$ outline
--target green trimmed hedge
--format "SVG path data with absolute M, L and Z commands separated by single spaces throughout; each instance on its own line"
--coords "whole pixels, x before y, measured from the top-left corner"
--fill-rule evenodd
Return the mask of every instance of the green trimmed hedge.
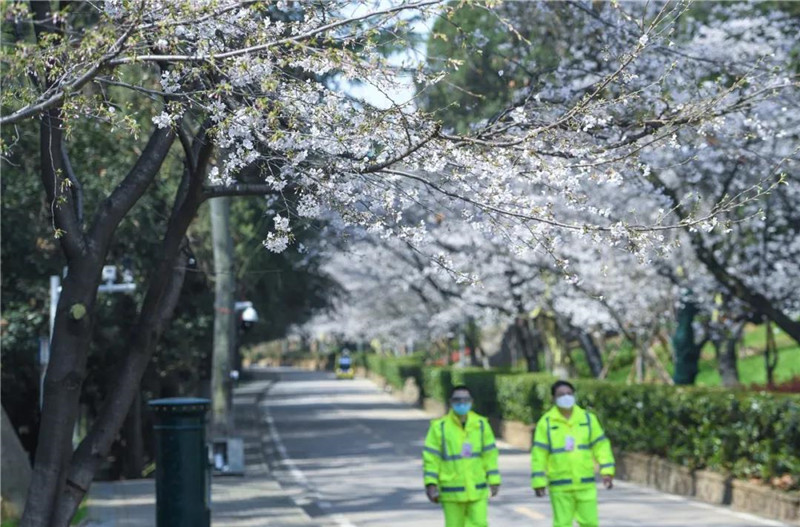
M 787 474 L 800 475 L 800 396 L 725 390 L 721 388 L 681 387 L 658 385 L 630 385 L 586 379 L 570 381 L 576 386 L 578 404 L 595 412 L 614 446 L 624 451 L 655 454 L 692 469 L 708 468 L 729 473 L 738 478 L 758 477 L 766 480 Z M 473 392 L 475 411 L 490 417 L 533 423 L 552 405 L 549 389 L 555 378 L 547 374 L 510 374 L 490 370 L 423 367 L 419 361 L 411 368 L 407 358 L 380 357 L 373 360 L 373 370 L 387 378 L 392 385 L 402 387 L 404 376 L 415 376 L 425 396 L 445 402 L 452 386 L 465 383 Z M 793 488 L 800 486 L 796 480 Z
M 402 389 L 406 378 L 413 377 L 417 383 L 421 388 L 423 376 L 422 372 L 423 366 L 422 358 L 414 355 L 402 357 L 385 356 L 374 354 L 366 354 L 366 366 L 367 370 L 371 371 L 385 378 L 388 383 L 396 388 Z

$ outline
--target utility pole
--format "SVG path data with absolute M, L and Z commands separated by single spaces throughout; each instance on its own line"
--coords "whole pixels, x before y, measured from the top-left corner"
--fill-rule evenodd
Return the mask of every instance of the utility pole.
M 226 197 L 210 199 L 210 209 L 213 245 L 215 280 L 215 310 L 213 340 L 212 381 L 211 397 L 212 401 L 212 427 L 214 435 L 225 436 L 233 432 L 232 406 L 231 351 L 233 346 L 235 326 L 235 308 L 234 299 L 235 281 L 233 259 L 233 244 L 230 232 L 230 198 Z

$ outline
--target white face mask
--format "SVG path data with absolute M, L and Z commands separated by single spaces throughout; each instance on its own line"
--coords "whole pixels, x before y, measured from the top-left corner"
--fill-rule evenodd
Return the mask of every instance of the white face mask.
M 573 407 L 575 403 L 575 399 L 574 395 L 570 394 L 566 394 L 557 398 L 555 402 L 557 406 L 561 408 L 568 409 Z

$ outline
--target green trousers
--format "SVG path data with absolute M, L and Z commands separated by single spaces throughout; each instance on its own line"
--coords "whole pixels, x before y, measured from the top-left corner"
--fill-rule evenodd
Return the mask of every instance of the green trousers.
M 445 518 L 445 527 L 488 527 L 488 500 L 484 499 L 482 500 L 467 502 L 451 502 L 445 501 L 441 502 Z
M 580 527 L 597 527 L 599 523 L 597 501 L 597 489 L 594 485 L 585 489 L 573 490 L 551 490 L 550 499 L 553 512 L 553 527 L 573 527 L 573 520 L 577 520 Z

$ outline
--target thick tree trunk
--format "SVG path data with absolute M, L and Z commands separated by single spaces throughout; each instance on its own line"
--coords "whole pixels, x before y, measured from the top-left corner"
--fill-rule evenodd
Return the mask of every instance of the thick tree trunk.
M 764 356 L 767 381 L 767 387 L 770 389 L 774 389 L 775 385 L 774 378 L 774 372 L 777 366 L 778 360 L 778 352 L 771 320 L 767 319 L 766 324 L 766 346 Z
M 72 435 L 77 416 L 81 386 L 86 373 L 86 352 L 92 332 L 94 299 L 99 281 L 89 277 L 93 275 L 99 278 L 100 267 L 96 265 L 94 270 L 79 270 L 71 267 L 68 277 L 64 280 L 56 316 L 51 353 L 44 384 L 44 401 L 34 471 L 30 488 L 36 492 L 29 492 L 21 527 L 48 526 L 52 516 L 52 506 L 65 483 L 64 476 L 72 451 Z M 74 318 L 80 311 L 84 313 L 79 319 Z
M 586 358 L 593 376 L 596 378 L 600 377 L 603 367 L 602 355 L 593 338 L 589 333 L 578 329 L 578 337 L 586 356 Z
M 155 275 L 162 273 L 164 278 L 151 280 L 144 306 L 132 335 L 130 349 L 118 371 L 116 382 L 117 389 L 111 393 L 94 425 L 73 456 L 68 477 L 68 484 L 60 495 L 51 527 L 67 527 L 89 488 L 97 468 L 107 455 L 119 430 L 122 425 L 135 398 L 140 392 L 140 382 L 160 335 L 170 318 L 179 295 L 185 273 L 185 261 L 180 262 L 170 244 L 165 243 L 165 256 Z
M 144 448 L 142 422 L 142 411 L 141 390 L 136 395 L 124 423 L 122 436 L 124 441 L 124 446 L 122 464 L 122 474 L 127 479 L 137 479 L 142 477 L 142 470 L 144 467 Z
M 55 501 L 64 484 L 64 475 L 72 450 L 72 433 L 77 416 L 81 386 L 86 374 L 86 352 L 91 337 L 94 318 L 93 311 L 99 283 L 102 261 L 89 251 L 82 239 L 80 228 L 71 212 L 72 203 L 61 187 L 64 176 L 61 152 L 63 134 L 60 109 L 52 109 L 42 117 L 40 128 L 40 142 L 42 165 L 42 180 L 46 190 L 48 201 L 53 204 L 53 220 L 57 228 L 72 229 L 62 236 L 61 242 L 68 259 L 68 274 L 63 281 L 56 312 L 51 345 L 51 356 L 44 381 L 43 406 L 31 488 L 37 491 L 28 493 L 25 509 L 20 525 L 24 527 L 49 526 Z M 63 197 L 64 203 L 57 203 Z
M 718 339 L 714 339 L 713 343 L 716 351 L 718 364 L 718 369 L 721 379 L 722 385 L 729 388 L 738 387 L 740 384 L 737 363 L 738 359 L 737 350 L 738 344 L 744 327 L 744 323 L 738 323 L 731 332 Z
M 176 197 L 176 202 L 162 244 L 162 257 L 149 278 L 148 287 L 138 321 L 131 338 L 129 350 L 120 366 L 115 384 L 116 390 L 110 394 L 89 433 L 72 456 L 66 481 L 54 502 L 54 512 L 50 527 L 66 527 L 75 513 L 80 503 L 88 490 L 98 466 L 106 457 L 135 397 L 139 392 L 141 379 L 162 331 L 171 316 L 178 298 L 186 267 L 185 261 L 178 264 L 178 255 L 186 232 L 204 198 L 202 187 L 208 157 L 212 148 L 201 135 L 201 161 L 193 164 L 199 172 L 191 173 L 186 179 L 190 182 L 187 189 L 182 189 Z M 172 142 L 172 133 L 162 137 L 156 131 L 140 159 L 147 158 L 149 152 L 152 157 L 142 163 L 147 172 L 152 172 L 150 182 L 157 171 Z M 99 231 L 96 236 L 111 238 L 110 233 Z M 140 195 L 131 197 L 131 207 Z
M 63 282 L 54 325 L 50 359 L 44 383 L 44 399 L 34 471 L 31 486 L 36 492 L 29 492 L 21 527 L 45 527 L 51 525 L 67 525 L 72 514 L 66 519 L 55 513 L 56 504 L 63 493 L 77 492 L 82 496 L 89 486 L 75 489 L 75 483 L 66 477 L 73 451 L 72 436 L 77 415 L 81 386 L 86 374 L 86 360 L 94 319 L 94 308 L 104 258 L 114 231 L 125 214 L 139 198 L 157 172 L 169 148 L 171 141 L 168 132 L 155 132 L 138 162 L 99 212 L 89 244 L 83 236 L 81 227 L 69 213 L 71 206 L 69 202 L 54 210 L 57 226 L 69 225 L 61 241 L 69 262 L 67 275 Z M 56 203 L 62 184 L 60 146 L 62 139 L 58 109 L 54 109 L 43 118 L 41 139 L 43 163 L 42 178 L 50 201 Z
M 532 372 L 540 371 L 539 356 L 539 351 L 542 347 L 537 345 L 538 338 L 531 329 L 530 321 L 527 317 L 520 315 L 515 320 L 515 327 L 517 338 L 518 347 L 526 362 L 527 371 Z

